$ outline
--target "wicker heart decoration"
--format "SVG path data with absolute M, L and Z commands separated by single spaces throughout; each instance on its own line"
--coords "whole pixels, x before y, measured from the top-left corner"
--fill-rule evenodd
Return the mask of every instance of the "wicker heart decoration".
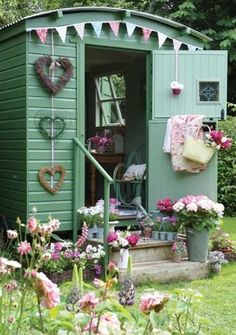
M 66 127 L 66 123 L 65 120 L 59 117 L 52 118 L 48 116 L 44 116 L 46 117 L 41 117 L 38 123 L 38 127 L 41 134 L 44 138 L 49 139 L 51 140 L 56 139 L 63 133 Z M 52 131 L 52 127 L 53 129 L 53 134 Z
M 71 63 L 68 58 L 60 58 L 54 61 L 52 59 L 50 56 L 43 56 L 38 59 L 35 63 L 35 69 L 40 78 L 41 81 L 43 85 L 52 95 L 56 95 L 67 83 L 69 81 L 73 74 L 73 67 Z M 44 69 L 47 68 L 50 70 L 54 70 L 59 67 L 64 70 L 63 74 L 56 83 L 53 83 L 51 79 L 45 74 Z
M 51 193 L 57 193 L 60 189 L 64 181 L 65 174 L 65 170 L 61 165 L 57 165 L 53 168 L 49 167 L 44 167 L 40 169 L 38 174 L 39 180 L 41 184 L 45 189 Z M 49 176 L 53 176 L 57 173 L 61 174 L 57 182 L 54 187 L 51 187 L 49 183 L 46 179 L 46 174 L 50 175 Z

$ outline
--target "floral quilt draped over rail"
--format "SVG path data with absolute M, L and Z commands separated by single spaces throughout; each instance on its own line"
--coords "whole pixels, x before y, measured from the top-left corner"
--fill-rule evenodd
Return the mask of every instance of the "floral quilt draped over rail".
M 177 115 L 167 120 L 167 124 L 166 131 L 163 148 L 163 151 L 171 154 L 171 158 L 173 170 L 177 172 L 184 171 L 191 173 L 198 173 L 201 171 L 206 169 L 206 165 L 201 164 L 187 160 L 182 156 L 185 138 L 188 137 L 196 138 L 198 135 L 198 138 L 203 138 L 203 130 L 198 131 L 203 124 L 204 115 Z

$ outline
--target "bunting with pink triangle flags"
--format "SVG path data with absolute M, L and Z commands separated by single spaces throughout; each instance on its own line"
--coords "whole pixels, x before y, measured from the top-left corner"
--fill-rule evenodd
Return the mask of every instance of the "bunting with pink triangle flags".
M 144 38 L 145 41 L 149 40 L 152 30 L 148 28 L 143 27 L 142 29 Z
M 62 26 L 58 27 L 55 27 L 55 28 L 59 35 L 63 43 L 65 43 L 66 38 L 67 26 Z
M 81 39 L 83 40 L 84 34 L 85 23 L 77 23 L 79 24 L 75 24 L 74 27 Z
M 39 37 L 41 42 L 44 44 L 46 41 L 48 33 L 48 29 L 44 28 L 40 29 L 37 29 L 36 32 L 38 36 Z
M 112 21 L 114 22 L 109 22 L 109 24 L 115 36 L 117 37 L 119 32 L 120 22 L 116 21 Z

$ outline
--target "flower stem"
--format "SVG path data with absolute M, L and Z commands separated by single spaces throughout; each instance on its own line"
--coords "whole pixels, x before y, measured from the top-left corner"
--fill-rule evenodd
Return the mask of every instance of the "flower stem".
M 42 312 L 40 305 L 40 298 L 38 294 L 37 295 L 37 301 L 38 309 L 39 313 L 40 321 L 42 332 L 46 334 L 45 330 L 44 325 L 43 319 Z

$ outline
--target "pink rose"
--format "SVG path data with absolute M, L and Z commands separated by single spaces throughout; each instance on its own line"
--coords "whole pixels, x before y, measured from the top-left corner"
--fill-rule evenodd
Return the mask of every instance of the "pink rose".
M 110 232 L 109 233 L 107 237 L 108 244 L 109 243 L 111 243 L 118 240 L 118 235 L 115 231 L 113 232 L 114 231 Z

